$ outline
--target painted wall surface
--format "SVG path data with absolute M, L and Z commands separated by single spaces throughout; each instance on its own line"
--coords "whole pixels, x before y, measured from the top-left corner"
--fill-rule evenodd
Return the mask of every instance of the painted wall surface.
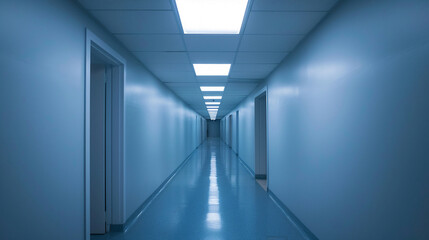
M 127 217 L 138 207 L 193 150 L 199 143 L 201 133 L 197 133 L 197 115 L 152 75 L 120 44 L 73 1 L 61 0 L 22 1 L 2 0 L 0 4 L 0 189 L 0 239 L 84 239 L 84 77 L 85 55 L 85 27 L 90 29 L 126 59 L 125 118 L 126 213 Z
M 221 139 L 225 142 L 227 142 L 226 137 L 226 132 L 229 127 L 226 120 L 228 116 L 232 114 L 233 118 L 232 124 L 233 132 L 232 131 L 233 141 L 236 136 L 236 117 L 235 115 L 236 111 L 239 111 L 239 117 L 238 121 L 239 131 L 238 137 L 239 135 L 239 157 L 247 164 L 249 168 L 253 171 L 255 170 L 255 114 L 254 99 L 264 90 L 266 86 L 266 82 L 264 82 L 259 85 L 253 90 L 251 94 L 231 112 L 221 119 L 221 133 L 223 133 Z
M 428 140 L 429 132 L 429 80 L 429 1 L 418 0 L 410 1 L 393 0 L 365 1 L 356 0 L 342 2 L 274 72 L 267 80 L 268 94 L 269 187 L 285 204 L 319 239 L 336 240 L 349 239 L 428 239 L 429 235 L 429 160 Z M 240 115 L 240 156 L 250 167 L 254 164 L 252 140 L 246 134 L 254 133 L 253 118 L 253 101 L 251 96 L 239 105 Z

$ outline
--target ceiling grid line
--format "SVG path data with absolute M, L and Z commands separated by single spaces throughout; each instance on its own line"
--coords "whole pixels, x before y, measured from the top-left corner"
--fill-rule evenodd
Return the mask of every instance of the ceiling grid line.
M 239 103 L 282 62 L 327 14 L 336 4 L 338 0 L 248 0 L 246 8 L 238 34 L 184 34 L 182 23 L 176 5 L 176 0 L 78 0 L 82 6 L 122 43 L 153 74 L 186 103 L 204 117 L 209 117 L 203 98 L 204 94 L 198 88 L 203 85 L 225 86 L 225 90 L 222 94 L 222 100 L 217 117 L 220 118 L 232 110 Z M 196 76 L 192 63 L 231 63 L 228 77 L 204 77 Z M 200 4 L 206 0 L 199 0 Z

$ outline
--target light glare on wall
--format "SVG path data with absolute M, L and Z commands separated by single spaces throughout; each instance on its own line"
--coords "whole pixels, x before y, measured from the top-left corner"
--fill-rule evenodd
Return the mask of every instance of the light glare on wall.
M 226 87 L 222 86 L 202 86 L 200 87 L 201 91 L 224 91 L 224 88 Z
M 232 64 L 193 64 L 194 69 L 196 74 L 196 76 L 228 76 L 231 65 Z
M 176 3 L 184 33 L 187 34 L 239 34 L 247 6 L 248 0 L 176 0 Z

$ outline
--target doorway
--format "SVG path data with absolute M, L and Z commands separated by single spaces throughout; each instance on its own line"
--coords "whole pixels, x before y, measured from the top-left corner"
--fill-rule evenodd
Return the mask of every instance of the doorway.
M 203 133 L 207 132 L 205 130 L 205 119 L 201 118 L 200 117 L 201 132 L 201 143 L 203 143 L 205 139 L 205 134 Z
M 267 107 L 266 92 L 264 92 L 255 98 L 255 177 L 260 185 L 267 191 L 268 160 L 267 162 L 267 120 L 266 111 Z
M 236 143 L 236 154 L 238 157 L 239 153 L 239 111 L 236 111 L 236 139 L 235 137 Z
M 231 149 L 232 147 L 232 114 L 228 116 L 228 144 Z
M 85 239 L 90 239 L 90 234 L 104 234 L 110 231 L 111 227 L 117 226 L 124 223 L 123 197 L 124 193 L 124 173 L 123 157 L 124 131 L 124 93 L 125 61 L 106 44 L 87 29 L 85 84 L 85 205 L 84 221 L 85 225 Z
M 109 199 L 106 195 L 107 185 L 110 178 L 106 169 L 111 166 L 110 155 L 111 149 L 110 140 L 108 137 L 110 132 L 109 127 L 111 120 L 109 114 L 111 95 L 111 66 L 95 51 L 91 51 L 90 88 L 90 175 L 90 222 L 91 234 L 103 234 L 109 231 L 109 223 L 106 222 L 107 206 Z

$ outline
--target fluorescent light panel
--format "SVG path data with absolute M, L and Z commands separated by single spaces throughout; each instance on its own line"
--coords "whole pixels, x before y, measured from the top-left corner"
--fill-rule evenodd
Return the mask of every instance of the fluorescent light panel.
M 206 105 L 220 105 L 220 102 L 205 102 Z
M 222 86 L 202 86 L 200 87 L 201 91 L 224 91 L 224 88 L 226 87 Z
M 194 69 L 197 76 L 228 76 L 230 70 L 231 64 L 193 64 Z
M 178 10 L 184 33 L 187 34 L 239 34 L 247 6 L 248 0 L 176 0 L 176 3 Z
M 218 100 L 222 99 L 222 96 L 204 96 L 202 97 L 206 100 Z
M 207 109 L 217 109 L 220 107 L 218 106 L 207 106 Z

